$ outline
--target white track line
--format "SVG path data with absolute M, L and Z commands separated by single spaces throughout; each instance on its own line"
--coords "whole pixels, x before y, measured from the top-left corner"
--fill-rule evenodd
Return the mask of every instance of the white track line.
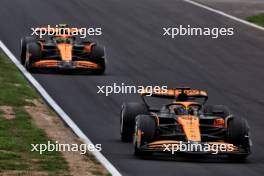
M 244 20 L 228 14 L 222 11 L 218 10 L 215 9 L 199 3 L 191 0 L 185 0 L 183 1 L 191 4 L 202 8 L 218 14 L 226 17 L 239 22 L 247 25 L 261 30 L 264 31 L 264 27 L 259 26 Z
M 91 141 L 79 128 L 71 119 L 62 109 L 51 97 L 46 91 L 34 77 L 24 68 L 12 53 L 0 39 L 0 47 L 4 52 L 11 60 L 27 79 L 36 89 L 40 94 L 46 101 L 60 116 L 66 123 L 82 141 L 87 144 L 93 144 Z M 121 173 L 103 156 L 101 152 L 95 151 L 90 151 L 109 172 L 111 174 L 114 176 L 121 176 Z

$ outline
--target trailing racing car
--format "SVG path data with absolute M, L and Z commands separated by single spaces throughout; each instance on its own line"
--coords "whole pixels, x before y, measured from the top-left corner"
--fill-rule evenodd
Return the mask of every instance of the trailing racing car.
M 207 92 L 202 90 L 194 89 L 183 87 L 184 88 L 169 89 L 165 92 L 143 92 L 141 95 L 143 102 L 132 102 L 123 104 L 120 117 L 120 129 L 122 141 L 127 142 L 133 141 L 135 155 L 146 155 L 158 152 L 174 154 L 179 153 L 202 154 L 224 154 L 233 159 L 245 159 L 251 152 L 251 140 L 249 136 L 249 127 L 246 119 L 234 116 L 226 106 L 222 105 L 205 105 L 208 98 Z M 160 108 L 152 108 L 146 100 L 151 94 L 151 98 L 166 100 L 166 103 Z M 180 150 L 183 146 L 185 146 L 185 150 Z
M 41 38 L 32 37 L 32 36 L 21 38 L 21 64 L 25 66 L 28 71 L 34 71 L 42 69 L 72 70 L 82 70 L 89 71 L 94 74 L 104 74 L 105 70 L 105 51 L 104 47 L 99 45 L 95 42 L 88 40 L 82 40 L 80 39 L 77 41 L 76 37 L 72 35 L 73 30 L 75 30 L 78 28 L 70 28 L 66 25 L 59 25 L 59 28 L 38 28 L 37 32 L 49 32 L 48 30 L 52 31 L 59 30 L 68 31 L 63 33 L 55 33 L 54 35 L 50 36 L 46 40 Z

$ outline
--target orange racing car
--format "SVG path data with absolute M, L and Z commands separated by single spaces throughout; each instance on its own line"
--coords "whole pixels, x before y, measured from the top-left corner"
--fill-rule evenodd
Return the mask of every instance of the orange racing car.
M 104 47 L 100 46 L 95 42 L 88 40 L 81 40 L 77 41 L 76 37 L 72 35 L 72 30 L 78 28 L 68 28 L 67 25 L 59 25 L 59 29 L 56 28 L 56 30 L 63 30 L 67 28 L 69 32 L 58 35 L 57 34 L 50 36 L 47 40 L 43 39 L 30 36 L 31 37 L 25 37 L 21 39 L 21 64 L 25 66 L 27 70 L 32 71 L 36 71 L 42 69 L 72 70 L 82 70 L 89 71 L 94 74 L 104 74 L 105 70 L 105 51 Z M 55 30 L 55 28 L 39 28 L 38 32 L 41 32 L 41 30 Z
M 143 92 L 141 95 L 143 103 L 132 102 L 123 104 L 120 119 L 120 129 L 122 141 L 126 142 L 133 141 L 135 155 L 144 155 L 158 152 L 174 154 L 180 153 L 201 154 L 224 154 L 233 159 L 245 159 L 251 152 L 251 141 L 249 137 L 249 128 L 246 120 L 233 115 L 225 105 L 205 105 L 208 98 L 207 92 L 202 90 L 194 89 L 184 87 L 182 88 L 170 89 L 165 92 Z M 151 103 L 156 106 L 162 103 L 162 108 L 152 108 L 146 100 L 147 95 L 151 95 Z M 157 99 L 162 101 L 157 101 Z

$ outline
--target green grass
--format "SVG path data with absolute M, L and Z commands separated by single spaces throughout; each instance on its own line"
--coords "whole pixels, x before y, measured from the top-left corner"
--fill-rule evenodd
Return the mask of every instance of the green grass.
M 25 100 L 30 99 L 39 98 L 36 92 L 29 84 L 7 57 L 0 51 L 0 106 L 5 105 L 12 106 L 14 110 L 16 118 L 11 120 L 5 119 L 3 116 L 3 112 L 0 111 L 0 173 L 6 171 L 15 170 L 23 172 L 26 174 L 29 171 L 46 172 L 50 175 L 67 175 L 69 172 L 69 168 L 68 164 L 60 152 L 44 152 L 43 154 L 39 154 L 39 152 L 32 152 L 31 144 L 46 144 L 50 140 L 42 129 L 37 128 L 32 122 L 30 115 L 25 111 L 24 106 L 28 104 Z
M 248 21 L 254 23 L 260 26 L 263 26 L 264 28 L 264 13 L 260 13 L 253 16 L 250 16 L 245 19 Z
M 25 100 L 28 99 L 36 98 L 37 97 L 37 93 L 31 88 L 29 84 L 25 79 L 18 71 L 14 64 L 11 64 L 11 61 L 2 53 L 4 52 L 0 52 L 0 105 L 21 106 L 26 104 Z

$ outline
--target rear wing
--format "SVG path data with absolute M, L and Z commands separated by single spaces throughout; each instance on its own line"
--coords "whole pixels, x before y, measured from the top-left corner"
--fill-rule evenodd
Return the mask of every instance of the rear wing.
M 204 103 L 206 102 L 208 98 L 208 94 L 206 91 L 198 89 L 192 89 L 188 87 L 178 87 L 180 88 L 169 89 L 165 90 L 151 91 L 147 89 L 141 92 L 141 96 L 144 102 L 146 103 L 145 99 L 143 98 L 146 96 L 155 97 L 160 98 L 173 99 L 177 101 L 186 101 L 202 98 L 204 99 Z
M 197 89 L 193 89 L 184 87 L 185 88 L 179 88 L 163 90 L 154 91 L 156 90 L 151 91 L 151 92 L 147 89 L 141 92 L 141 96 L 146 96 L 159 97 L 170 98 L 174 99 L 178 97 L 181 94 L 186 94 L 187 96 L 198 97 L 208 97 L 208 95 L 206 91 Z

